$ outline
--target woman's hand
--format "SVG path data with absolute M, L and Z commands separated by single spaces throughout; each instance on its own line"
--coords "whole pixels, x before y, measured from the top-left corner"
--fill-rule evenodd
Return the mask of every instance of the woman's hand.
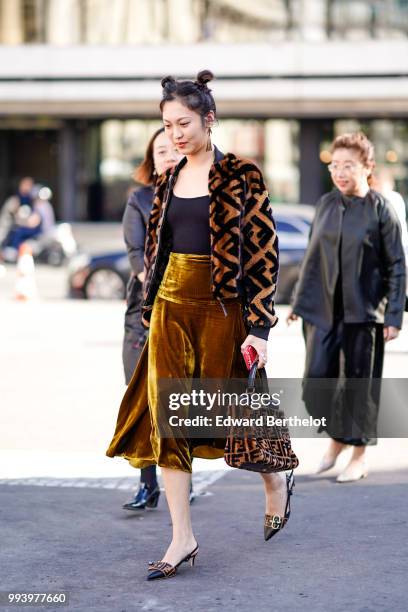
M 142 283 L 144 282 L 145 278 L 145 271 L 143 271 L 138 274 L 137 275 L 138 280 Z
M 391 326 L 385 326 L 383 331 L 384 335 L 384 339 L 386 343 L 387 342 L 394 339 L 398 337 L 399 333 L 400 330 L 398 328 Z
M 267 341 L 250 334 L 249 334 L 241 346 L 241 353 L 249 345 L 253 346 L 256 351 L 258 355 L 258 367 L 261 368 L 265 366 L 267 361 Z
M 298 315 L 297 315 L 291 310 L 288 315 L 286 319 L 286 320 L 287 325 L 291 325 L 290 324 L 298 319 Z

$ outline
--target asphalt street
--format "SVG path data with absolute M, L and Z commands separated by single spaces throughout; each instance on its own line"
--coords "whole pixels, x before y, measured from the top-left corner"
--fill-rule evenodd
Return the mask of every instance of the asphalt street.
M 121 509 L 123 502 L 130 497 L 137 483 L 137 472 L 121 459 L 108 459 L 104 454 L 111 437 L 120 400 L 125 389 L 121 361 L 124 302 L 95 303 L 65 300 L 66 270 L 36 267 L 39 299 L 24 304 L 13 300 L 15 269 L 9 265 L 0 280 L 0 372 L 0 507 L 1 529 L 0 563 L 2 591 L 69 591 L 69 610 L 112 612 L 152 610 L 175 611 L 255 609 L 262 611 L 310 610 L 318 612 L 387 612 L 406 609 L 407 554 L 406 550 L 407 518 L 408 445 L 406 439 L 383 439 L 369 451 L 370 472 L 368 478 L 354 484 L 337 484 L 334 478 L 347 460 L 345 453 L 337 467 L 322 478 L 312 474 L 327 442 L 324 438 L 292 441 L 300 458 L 291 519 L 283 531 L 266 544 L 263 539 L 263 490 L 258 475 L 228 469 L 223 461 L 196 461 L 193 480 L 198 496 L 191 509 L 200 550 L 195 568 L 183 567 L 175 579 L 150 584 L 145 580 L 147 561 L 159 559 L 170 541 L 169 517 L 163 492 L 158 509 L 133 515 Z M 288 329 L 284 323 L 287 307 L 278 307 L 279 322 L 269 344 L 269 376 L 302 377 L 304 350 L 298 322 Z M 384 376 L 406 377 L 408 350 L 407 325 L 400 338 L 387 346 Z M 0 609 L 12 610 L 16 607 L 0 605 Z
M 306 475 L 298 477 L 292 499 L 292 515 L 285 529 L 266 543 L 263 539 L 263 495 L 259 476 L 243 472 L 230 472 L 210 487 L 211 495 L 201 496 L 192 505 L 193 522 L 200 549 L 194 568 L 185 565 L 174 578 L 152 583 L 145 580 L 148 561 L 160 559 L 168 543 L 170 531 L 169 519 L 164 499 L 160 500 L 158 509 L 134 515 L 122 510 L 123 492 L 98 489 L 16 486 L 0 485 L 1 499 L 2 540 L 0 556 L 2 590 L 69 592 L 69 606 L 62 608 L 74 611 L 120 612 L 147 611 L 185 612 L 204 610 L 210 612 L 254 609 L 263 612 L 284 612 L 309 610 L 317 612 L 390 612 L 406 610 L 406 577 L 408 569 L 406 544 L 408 471 L 377 473 L 356 484 L 336 484 L 333 477 L 315 478 Z

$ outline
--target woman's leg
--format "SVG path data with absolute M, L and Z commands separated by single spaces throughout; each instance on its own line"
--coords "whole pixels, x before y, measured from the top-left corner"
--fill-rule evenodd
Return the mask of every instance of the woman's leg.
M 366 448 L 367 446 L 366 445 L 363 445 L 359 446 L 354 446 L 353 449 L 352 455 L 350 461 L 350 466 L 353 462 L 364 461 L 365 459 Z
M 197 543 L 193 534 L 190 511 L 189 496 L 191 478 L 191 474 L 184 471 L 161 467 L 161 469 L 169 508 L 172 521 L 172 540 L 162 560 L 174 566 L 191 552 L 196 547 Z
M 287 493 L 285 472 L 278 472 L 276 473 L 271 473 L 267 474 L 261 473 L 262 478 L 264 482 L 265 500 L 265 514 L 283 516 L 286 504 Z

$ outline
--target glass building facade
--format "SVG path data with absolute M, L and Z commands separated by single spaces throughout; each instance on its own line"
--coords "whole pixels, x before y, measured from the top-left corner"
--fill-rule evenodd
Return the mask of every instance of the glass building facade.
M 273 42 L 283 40 L 297 40 L 348 39 L 352 40 L 408 37 L 407 0 L 253 0 L 249 2 L 245 0 L 0 0 L 0 44 L 107 45 L 172 43 L 177 44 L 195 43 L 209 40 L 219 43 Z

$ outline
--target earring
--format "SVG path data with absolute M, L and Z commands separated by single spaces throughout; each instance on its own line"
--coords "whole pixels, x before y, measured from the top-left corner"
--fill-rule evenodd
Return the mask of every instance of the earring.
M 212 150 L 212 146 L 211 139 L 212 130 L 210 126 L 207 131 L 208 136 L 207 140 L 206 149 L 207 152 Z

